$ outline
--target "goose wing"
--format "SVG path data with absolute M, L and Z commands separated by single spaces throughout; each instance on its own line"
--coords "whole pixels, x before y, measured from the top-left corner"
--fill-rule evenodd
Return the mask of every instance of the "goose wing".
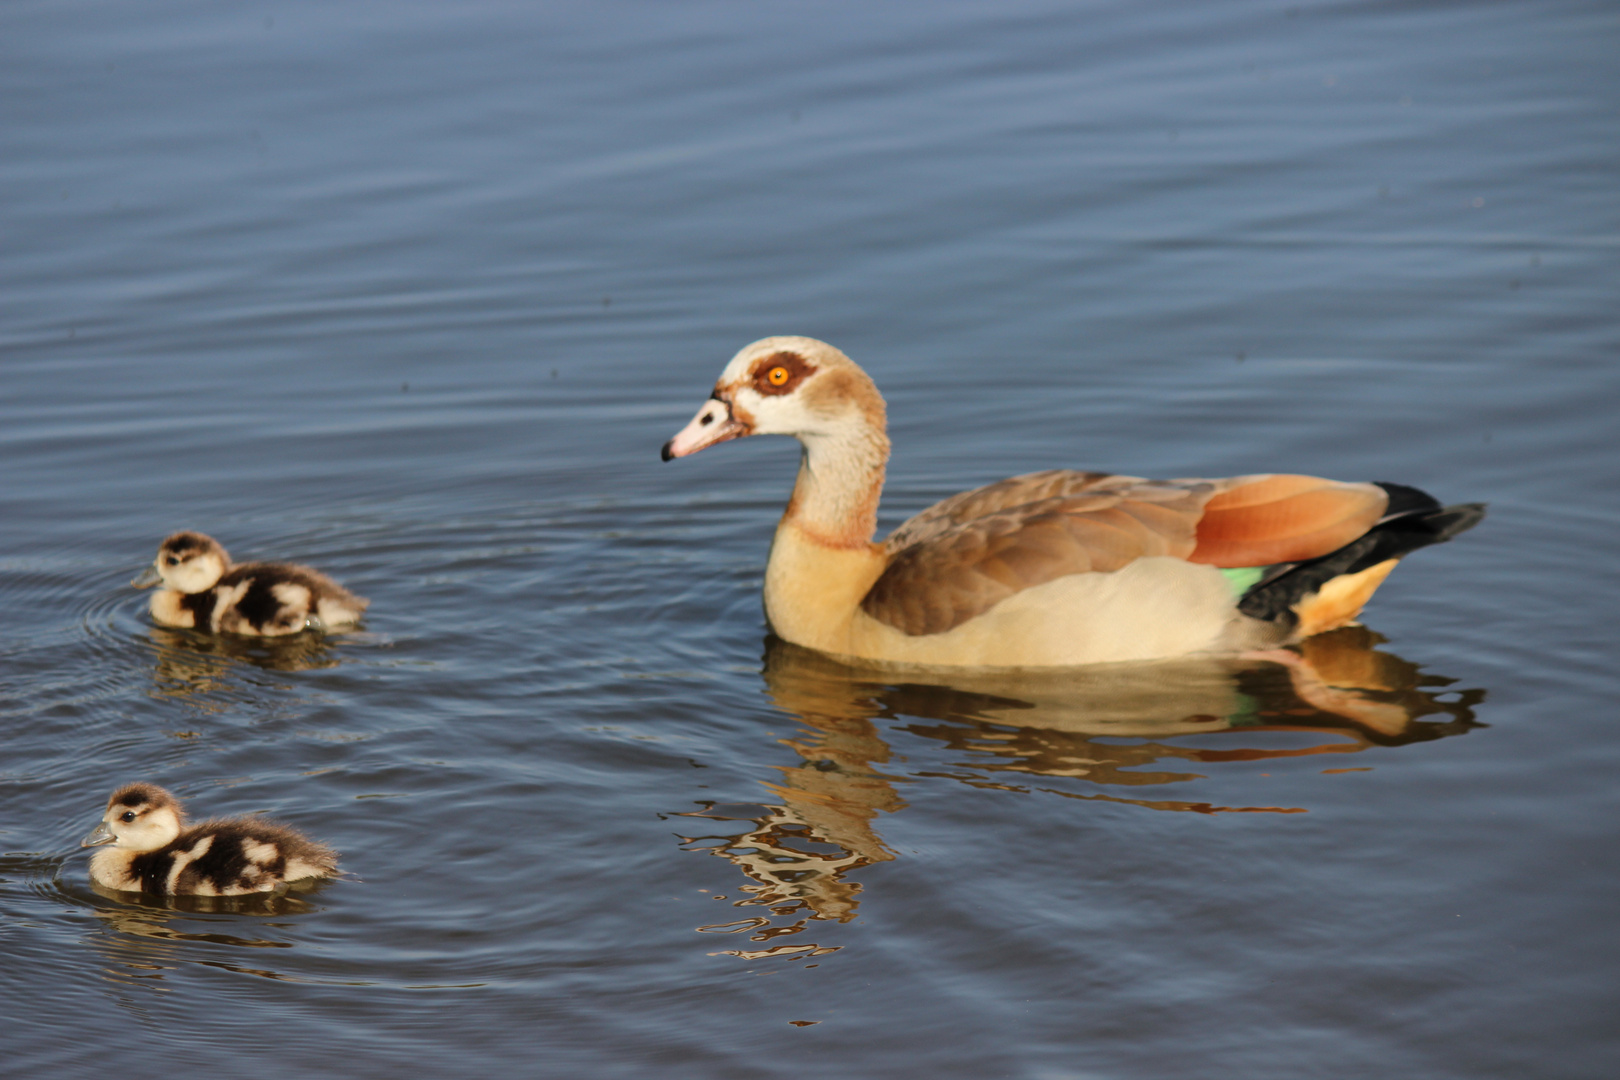
M 885 542 L 890 563 L 860 605 L 867 614 L 910 635 L 942 634 L 1018 592 L 1070 574 L 1114 571 L 1141 557 L 1166 556 L 1222 567 L 1256 566 L 1320 557 L 1355 539 L 1377 522 L 1389 500 L 1384 490 L 1373 484 L 1349 484 L 1312 477 L 1279 474 L 1218 479 L 1153 480 L 1091 472 L 1052 470 L 1015 477 L 954 496 L 908 520 Z

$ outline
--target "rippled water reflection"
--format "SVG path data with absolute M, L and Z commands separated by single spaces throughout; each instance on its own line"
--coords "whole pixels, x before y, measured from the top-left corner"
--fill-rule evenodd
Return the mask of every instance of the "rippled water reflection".
M 1620 1067 L 1615 1035 L 1613 625 L 1620 207 L 1614 109 L 1620 27 L 1606 5 L 935 4 L 928 13 L 842 4 L 223 6 L 169 0 L 141 5 L 13 3 L 0 25 L 0 799 L 0 1060 L 18 1074 L 677 1077 L 991 1077 L 1607 1077 Z M 1447 501 L 1489 501 L 1483 526 L 1400 567 L 1357 627 L 1261 657 L 1032 676 L 851 667 L 768 639 L 759 612 L 760 571 L 797 462 L 792 445 L 752 439 L 668 468 L 656 456 L 734 350 L 768 332 L 823 336 L 865 365 L 888 398 L 894 446 L 884 528 L 964 487 L 1054 465 L 1169 477 L 1285 470 L 1417 484 Z M 286 898 L 225 902 L 102 895 L 75 846 L 118 781 L 159 780 L 208 814 L 270 813 L 337 847 L 351 876 Z M 255 643 L 153 627 L 129 581 L 164 534 L 202 528 L 239 556 L 308 562 L 373 600 L 358 633 Z
M 848 872 L 898 857 L 880 836 L 879 816 L 907 809 L 901 786 L 922 779 L 953 780 L 974 788 L 1122 803 L 1151 809 L 1202 813 L 1305 813 L 1307 807 L 1227 806 L 1168 798 L 1150 799 L 1045 782 L 1079 780 L 1101 787 L 1159 787 L 1201 779 L 1204 774 L 1163 768 L 1217 768 L 1228 762 L 1260 762 L 1403 746 L 1467 733 L 1479 726 L 1474 709 L 1486 696 L 1482 688 L 1431 690 L 1454 683 L 1375 647 L 1382 639 L 1364 627 L 1348 627 L 1266 655 L 1143 665 L 1108 665 L 1070 672 L 945 674 L 950 683 L 896 682 L 893 670 L 856 667 L 772 638 L 765 657 L 765 681 L 774 706 L 803 725 L 798 736 L 780 741 L 803 760 L 796 766 L 773 766 L 781 777 L 760 782 L 780 803 L 750 807 L 708 806 L 674 816 L 748 824 L 748 829 L 681 837 L 682 846 L 727 858 L 749 879 L 732 907 L 770 909 L 738 921 L 699 927 L 702 932 L 748 933 L 754 943 L 804 931 L 811 921 L 848 922 L 858 914 L 860 883 L 845 879 Z M 945 762 L 946 770 L 897 768 L 884 728 L 935 741 L 964 758 Z M 795 943 L 729 953 L 749 960 L 836 950 Z M 1330 775 L 1371 769 L 1348 764 L 1321 770 Z

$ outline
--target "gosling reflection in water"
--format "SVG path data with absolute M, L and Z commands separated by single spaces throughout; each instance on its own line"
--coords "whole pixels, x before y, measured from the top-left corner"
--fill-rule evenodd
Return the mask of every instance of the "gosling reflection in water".
M 289 942 L 227 931 L 251 930 L 255 925 L 244 921 L 241 916 L 279 917 L 300 915 L 316 909 L 307 898 L 322 886 L 313 881 L 286 894 L 259 894 L 239 896 L 152 896 L 111 890 L 92 881 L 89 888 L 117 905 L 91 909 L 106 931 L 91 938 L 92 945 L 107 960 L 104 976 L 110 983 L 128 985 L 161 983 L 167 973 L 192 963 L 280 981 L 289 977 L 264 966 L 268 951 L 293 948 Z M 268 922 L 259 924 L 272 931 L 287 924 Z M 223 950 L 257 950 L 252 953 L 238 954 Z
M 894 783 L 946 778 L 979 788 L 1030 792 L 1030 778 L 1045 777 L 1134 790 L 1195 780 L 1207 775 L 1186 766 L 1356 753 L 1375 746 L 1393 747 L 1465 733 L 1478 725 L 1473 712 L 1485 691 L 1445 689 L 1452 683 L 1376 646 L 1384 640 L 1364 627 L 1351 625 L 1287 648 L 1255 654 L 1038 672 L 985 671 L 915 672 L 849 663 L 775 639 L 766 642 L 765 685 L 776 706 L 804 725 L 796 738 L 780 740 L 802 759 L 763 785 L 780 801 L 743 812 L 715 806 L 682 816 L 749 823 L 745 831 L 681 839 L 732 861 L 751 879 L 738 906 L 761 906 L 796 921 L 783 927 L 762 916 L 703 929 L 751 934 L 753 942 L 802 931 L 813 920 L 850 921 L 855 915 L 859 884 L 843 880 L 850 870 L 896 857 L 873 828 L 878 814 L 905 808 Z M 885 771 L 892 755 L 878 722 L 974 756 L 970 760 L 895 776 Z M 1234 806 L 1073 790 L 1071 785 L 1038 789 L 1063 797 L 1128 803 L 1152 809 L 1202 812 L 1304 812 L 1300 807 Z M 746 957 L 822 951 L 814 945 L 734 952 Z M 1178 745 L 1168 739 L 1214 733 L 1232 745 Z
M 307 898 L 325 886 L 321 879 L 307 879 L 289 885 L 284 892 L 217 896 L 133 893 L 110 888 L 92 880 L 87 884 L 96 893 L 123 906 L 117 909 L 96 908 L 96 913 L 116 929 L 143 936 L 190 940 L 196 936 L 167 930 L 167 919 L 175 914 L 221 914 L 259 916 L 301 915 L 317 909 Z M 284 947 L 278 944 L 230 938 L 224 943 L 266 947 Z M 216 940 L 213 936 L 205 935 L 197 940 Z
M 323 635 L 312 633 L 266 638 L 242 638 L 154 626 L 145 635 L 155 651 L 154 692 L 157 696 L 188 699 L 235 688 L 241 682 L 235 667 L 242 662 L 267 671 L 287 672 L 336 667 L 341 661 Z

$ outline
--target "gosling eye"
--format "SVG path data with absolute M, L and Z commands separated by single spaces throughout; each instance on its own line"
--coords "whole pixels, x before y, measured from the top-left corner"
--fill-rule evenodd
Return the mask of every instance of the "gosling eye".
M 126 811 L 121 815 L 120 820 L 127 823 L 135 820 L 136 816 L 133 811 Z
M 173 566 L 178 564 L 180 560 L 177 556 L 171 555 L 166 557 L 165 561 L 166 565 Z

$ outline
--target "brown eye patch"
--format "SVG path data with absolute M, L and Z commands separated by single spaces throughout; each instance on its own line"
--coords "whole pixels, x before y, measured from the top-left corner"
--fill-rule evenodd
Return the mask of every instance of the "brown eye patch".
M 780 351 L 757 361 L 752 370 L 754 390 L 764 395 L 783 395 L 794 391 L 802 381 L 818 369 L 796 353 L 788 351 Z

